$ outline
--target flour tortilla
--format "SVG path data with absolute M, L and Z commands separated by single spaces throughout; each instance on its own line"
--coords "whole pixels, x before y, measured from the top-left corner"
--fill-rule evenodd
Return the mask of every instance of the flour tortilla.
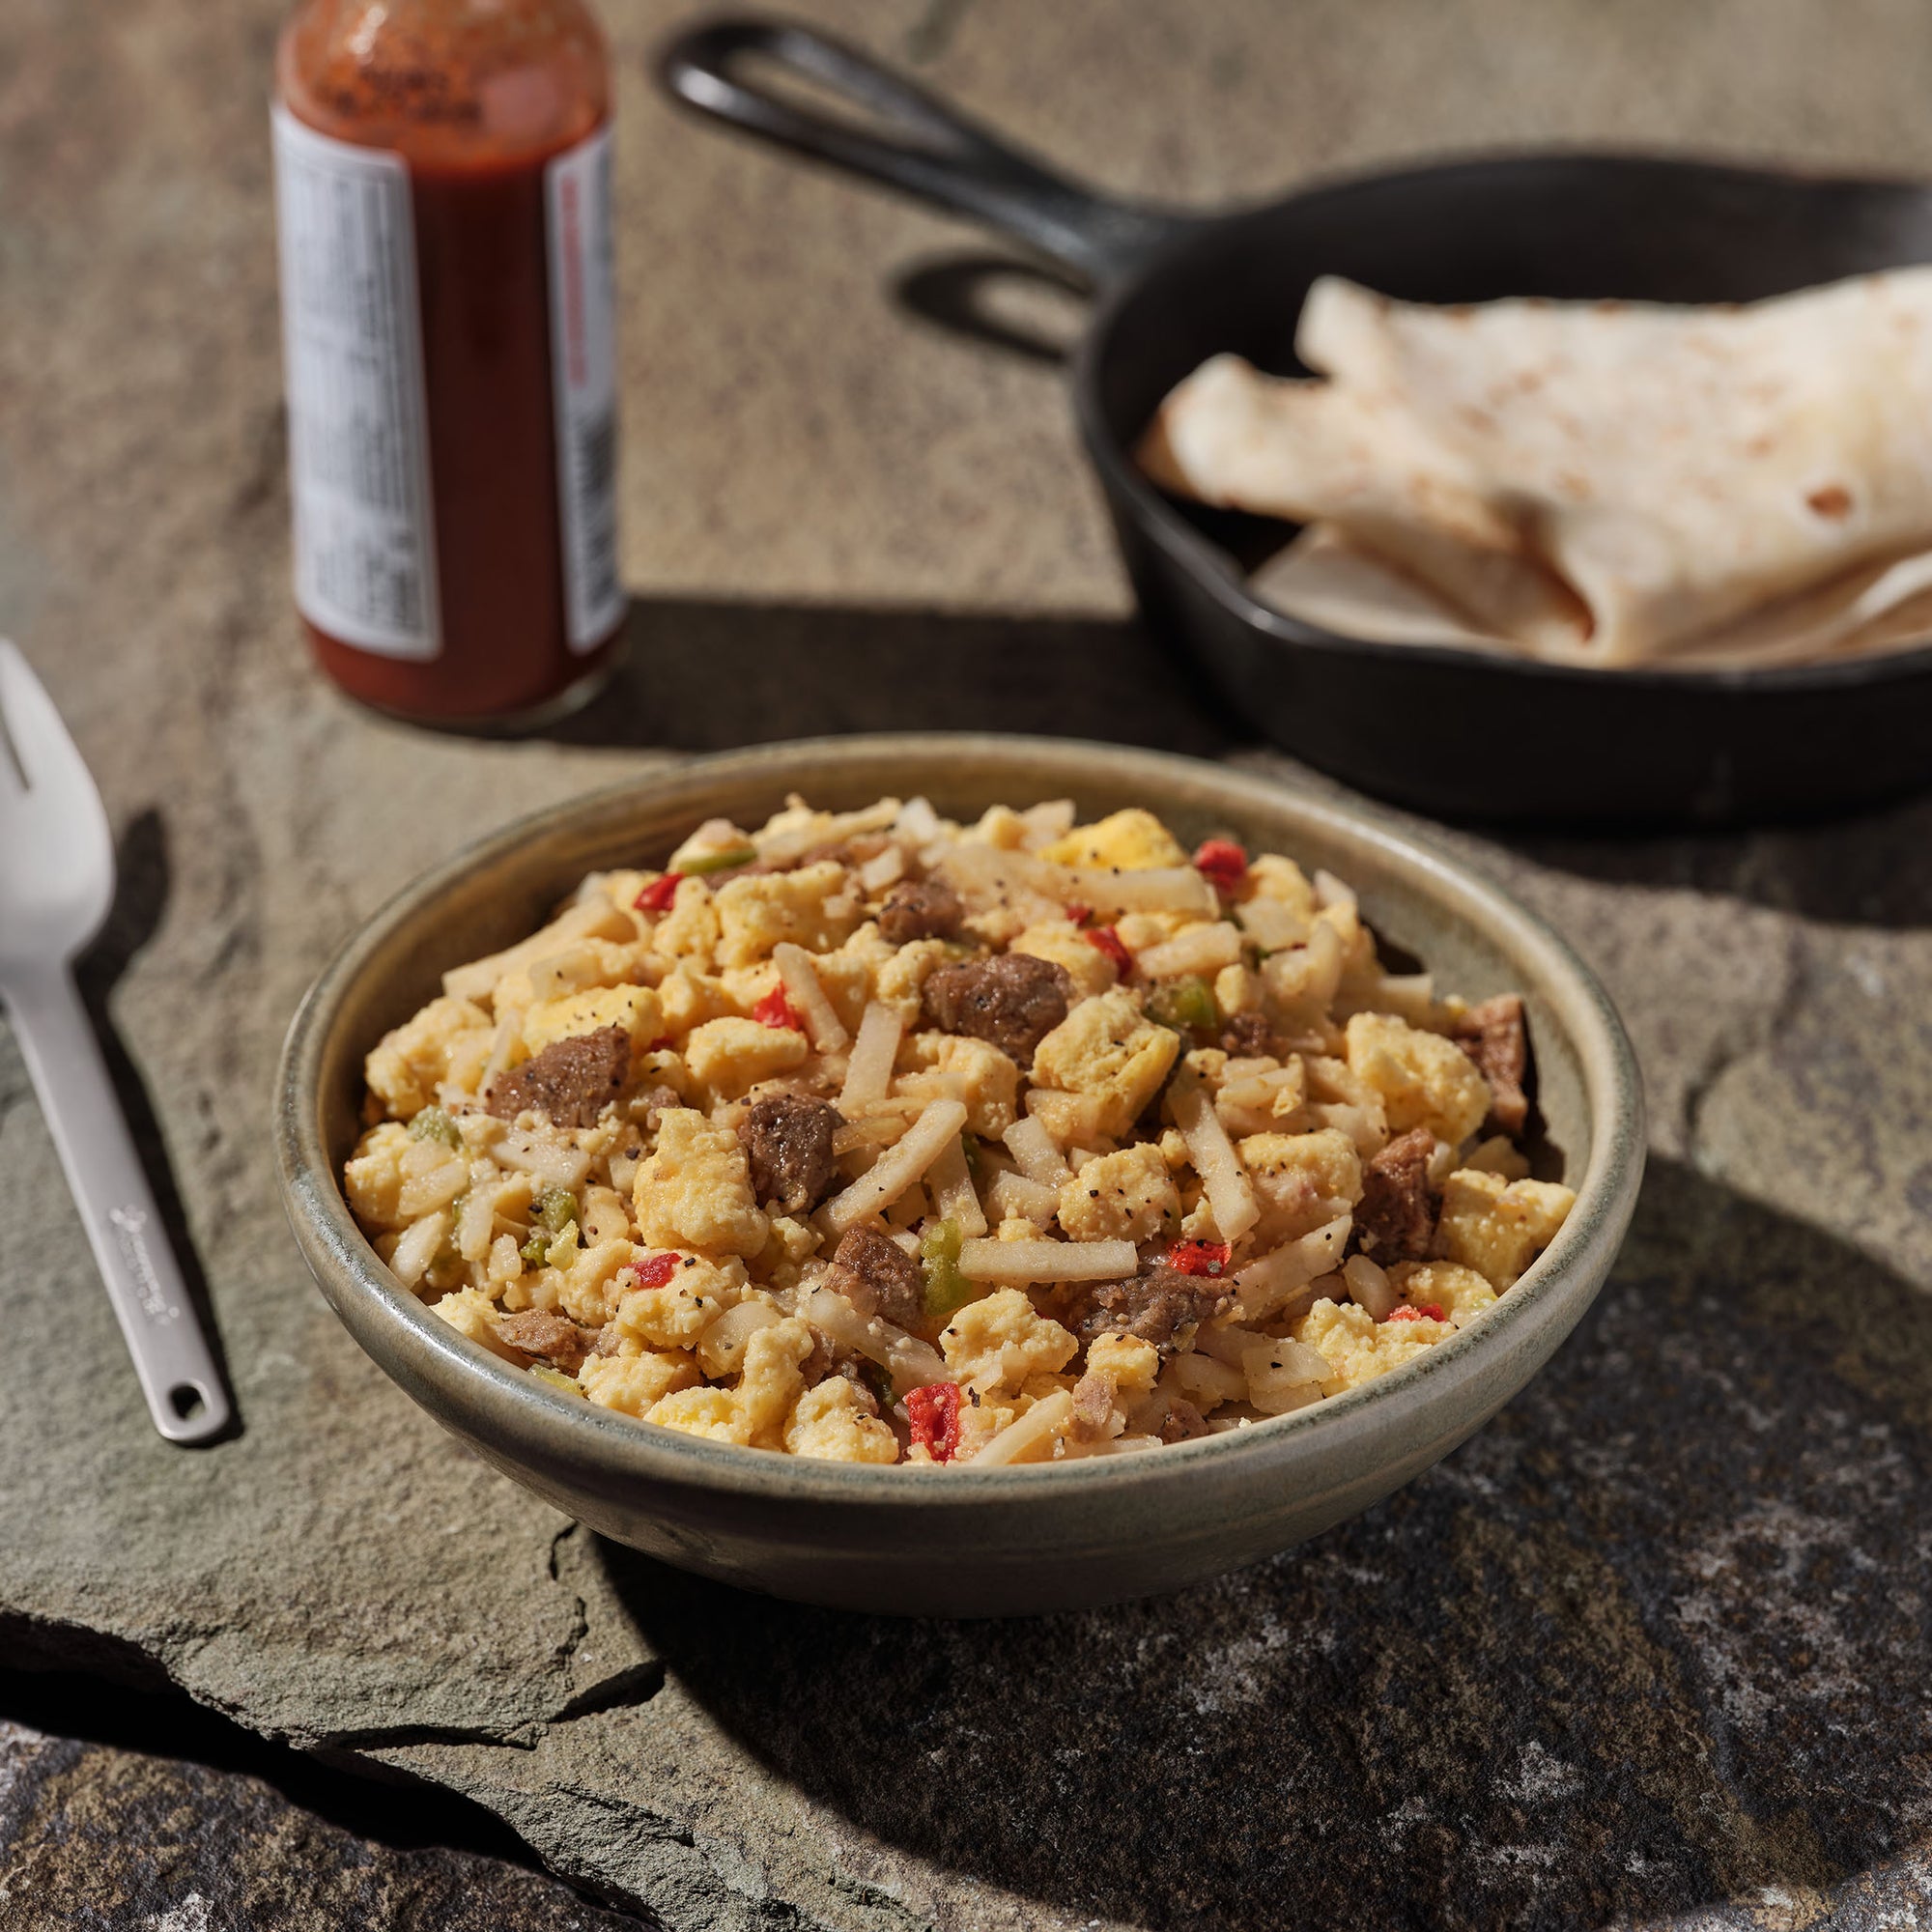
M 1873 275 L 1742 308 L 1512 300 L 1453 310 L 1397 303 L 1334 278 L 1316 284 L 1303 309 L 1296 353 L 1327 380 L 1271 379 L 1235 356 L 1213 357 L 1169 396 L 1139 452 L 1149 473 L 1172 491 L 1312 526 L 1260 586 L 1277 607 L 1350 635 L 1479 644 L 1550 660 L 1594 665 L 1796 662 L 1910 640 L 1898 618 L 1932 590 L 1932 268 Z
M 1932 639 L 1932 551 L 1896 561 L 1865 566 L 1846 577 L 1767 606 L 1683 646 L 1662 662 L 1677 669 L 1770 668 L 1911 648 Z M 1516 657 L 1555 657 L 1527 649 L 1515 639 L 1481 630 L 1428 584 L 1355 543 L 1335 525 L 1321 522 L 1306 527 L 1255 573 L 1249 586 L 1264 603 L 1333 634 L 1399 644 L 1442 644 Z

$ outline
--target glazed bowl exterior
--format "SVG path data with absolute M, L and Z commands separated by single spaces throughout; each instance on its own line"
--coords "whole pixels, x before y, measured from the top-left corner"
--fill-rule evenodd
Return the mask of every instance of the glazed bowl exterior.
M 1574 1327 L 1606 1277 L 1632 1214 L 1643 1166 L 1642 1104 L 1634 1058 L 1606 996 L 1563 941 L 1496 888 L 1373 814 L 1201 762 L 1107 746 L 1009 738 L 937 735 L 813 741 L 704 759 L 533 815 L 464 852 L 394 898 L 325 968 L 291 1024 L 278 1079 L 274 1139 L 290 1223 L 317 1282 L 360 1346 L 412 1398 L 506 1475 L 600 1533 L 706 1577 L 797 1600 L 880 1612 L 953 1615 L 1024 1614 L 1168 1591 L 1279 1551 L 1373 1504 L 1453 1450 L 1528 1381 Z M 1511 987 L 1526 994 L 1547 1136 L 1578 1201 L 1555 1243 L 1482 1321 L 1376 1382 L 1285 1417 L 1160 1451 L 1018 1468 L 933 1470 L 824 1463 L 703 1440 L 596 1407 L 504 1364 L 444 1323 L 390 1275 L 349 1213 L 338 1178 L 358 1130 L 364 1054 L 439 989 L 443 970 L 523 937 L 594 867 L 662 862 L 684 835 L 713 815 L 756 825 L 795 791 L 831 810 L 923 793 L 946 815 L 970 819 L 989 805 L 1071 796 L 1085 818 L 1135 803 L 1161 814 L 1185 841 L 1222 831 L 1346 877 L 1381 938 L 1426 960 L 1443 989 L 1477 998 Z

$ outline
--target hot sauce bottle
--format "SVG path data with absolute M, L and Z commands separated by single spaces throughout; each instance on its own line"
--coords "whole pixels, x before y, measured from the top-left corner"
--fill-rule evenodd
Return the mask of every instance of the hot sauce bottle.
M 614 307 L 610 208 L 609 63 L 605 42 L 583 0 L 303 0 L 279 40 L 273 115 L 298 607 L 321 667 L 350 695 L 386 711 L 423 722 L 528 725 L 564 711 L 597 684 L 611 660 L 624 612 L 616 545 Z

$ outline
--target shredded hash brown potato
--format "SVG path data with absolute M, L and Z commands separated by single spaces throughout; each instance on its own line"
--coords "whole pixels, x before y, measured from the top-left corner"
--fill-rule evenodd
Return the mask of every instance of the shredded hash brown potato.
M 506 1362 L 603 1407 L 726 1443 L 846 1463 L 1024 1464 L 1156 1447 L 1293 1412 L 1402 1365 L 1482 1316 L 1556 1236 L 1575 1197 L 1530 1173 L 1527 1039 L 1520 998 L 1438 998 L 1428 974 L 1388 974 L 1346 883 L 1215 838 L 1190 855 L 1152 813 L 1129 809 L 1082 826 L 1065 800 L 952 825 L 921 798 L 833 816 L 796 800 L 756 832 L 709 822 L 664 869 L 593 874 L 537 935 L 445 975 L 445 989 L 367 1056 L 366 1129 L 343 1174 L 348 1202 L 387 1265 L 449 1323 Z

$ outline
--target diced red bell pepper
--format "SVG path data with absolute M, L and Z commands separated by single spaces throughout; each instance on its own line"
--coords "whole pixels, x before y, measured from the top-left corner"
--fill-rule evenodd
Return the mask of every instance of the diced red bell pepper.
M 1133 970 L 1134 960 L 1113 925 L 1085 930 L 1083 936 L 1087 942 L 1113 963 L 1119 976 L 1125 980 Z
M 935 1462 L 952 1461 L 959 1447 L 961 1392 L 955 1383 L 938 1383 L 910 1390 L 904 1399 L 914 1443 L 924 1446 Z
M 667 1285 L 676 1273 L 680 1264 L 680 1258 L 674 1254 L 659 1252 L 648 1255 L 640 1262 L 630 1264 L 623 1272 L 629 1274 L 640 1288 L 653 1289 Z
M 1170 1249 L 1166 1258 L 1167 1265 L 1179 1272 L 1192 1276 L 1219 1276 L 1228 1265 L 1232 1251 L 1230 1243 L 1194 1239 L 1177 1243 Z
M 1423 1304 L 1399 1306 L 1391 1311 L 1386 1320 L 1390 1321 L 1410 1321 L 1424 1320 L 1442 1321 L 1447 1320 L 1446 1312 L 1438 1305 L 1432 1302 Z
M 805 1021 L 792 1006 L 781 983 L 757 1002 L 752 1009 L 752 1016 L 761 1025 L 775 1029 L 788 1029 L 802 1033 L 806 1031 Z
M 686 875 L 673 871 L 665 873 L 644 887 L 634 900 L 634 907 L 640 912 L 659 913 L 671 908 L 678 886 Z
M 666 1034 L 649 1042 L 645 1050 L 652 1053 L 669 1050 L 675 1046 L 674 1035 Z
M 1068 902 L 1065 908 L 1065 916 L 1077 926 L 1085 927 L 1094 916 L 1092 907 L 1082 902 Z
M 1246 879 L 1248 868 L 1247 855 L 1242 847 L 1231 840 L 1214 838 L 1205 841 L 1194 854 L 1193 865 L 1222 894 L 1237 892 Z

